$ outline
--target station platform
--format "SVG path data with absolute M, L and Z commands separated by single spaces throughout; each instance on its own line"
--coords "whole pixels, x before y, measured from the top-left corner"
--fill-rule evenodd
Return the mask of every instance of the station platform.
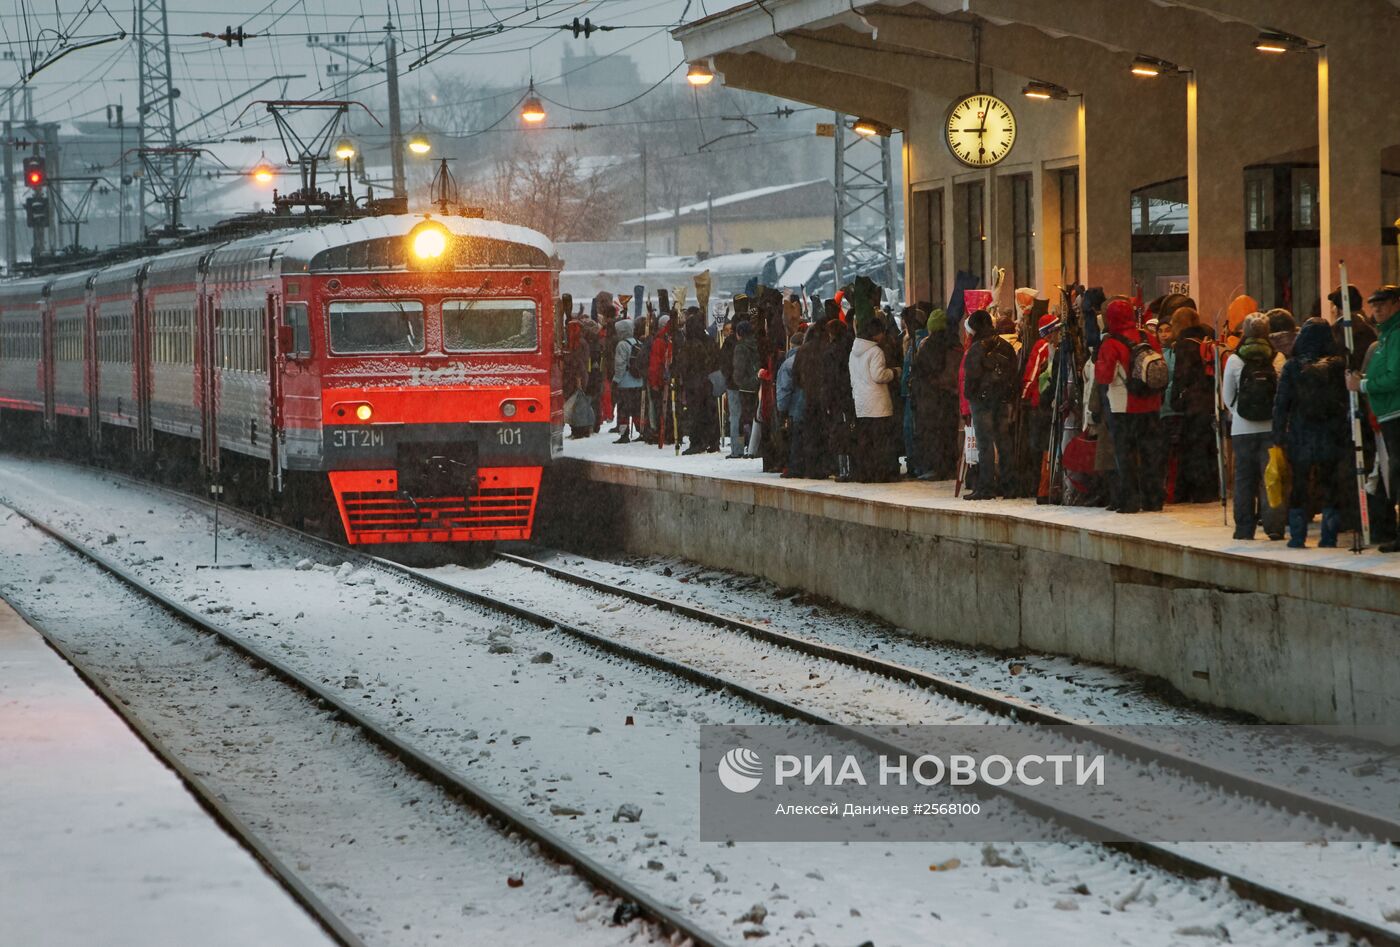
M 6 602 L 0 599 L 0 919 L 0 942 L 17 945 L 105 945 L 323 945 L 333 943 L 320 927 L 200 805 L 179 779 Z
M 785 478 L 761 472 L 758 460 L 729 460 L 718 454 L 686 456 L 645 444 L 614 445 L 612 435 L 567 442 L 546 486 L 541 537 L 568 545 L 571 536 L 596 536 L 626 552 L 678 556 L 767 578 L 879 616 L 917 635 L 1004 650 L 1041 650 L 1129 668 L 1162 678 L 1191 698 L 1283 723 L 1380 724 L 1400 718 L 1400 556 L 1338 549 L 1288 549 L 1283 542 L 1234 540 L 1219 504 L 1173 505 L 1161 512 L 1121 515 L 1097 508 L 1038 505 L 1032 500 L 967 501 L 953 495 L 953 484 L 909 481 L 881 485 Z

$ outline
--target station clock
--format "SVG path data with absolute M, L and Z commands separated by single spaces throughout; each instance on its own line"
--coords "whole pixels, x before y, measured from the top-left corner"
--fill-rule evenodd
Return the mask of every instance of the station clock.
M 975 93 L 956 99 L 948 110 L 945 126 L 945 138 L 950 151 L 960 162 L 970 167 L 983 168 L 991 167 L 1002 161 L 1014 146 L 1016 135 L 1016 119 L 1008 104 L 996 96 L 986 93 Z

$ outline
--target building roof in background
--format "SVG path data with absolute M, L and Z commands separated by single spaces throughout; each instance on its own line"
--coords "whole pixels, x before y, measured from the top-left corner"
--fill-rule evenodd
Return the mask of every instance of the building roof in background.
M 794 197 L 806 202 L 809 198 L 813 209 L 820 213 L 831 209 L 830 200 L 835 188 L 825 177 L 812 180 L 771 186 L 716 197 L 711 201 L 701 201 L 681 206 L 677 209 L 661 211 L 623 221 L 622 226 L 638 226 L 644 221 L 648 223 L 669 222 L 674 220 L 678 214 L 681 218 L 706 212 L 708 207 L 721 208 L 761 201 L 767 202 L 776 197 Z M 731 219 L 737 215 L 731 213 L 724 216 Z

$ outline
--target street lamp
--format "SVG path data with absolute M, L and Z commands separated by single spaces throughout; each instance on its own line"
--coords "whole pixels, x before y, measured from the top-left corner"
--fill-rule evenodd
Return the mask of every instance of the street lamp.
M 852 126 L 853 131 L 865 137 L 889 137 L 893 129 L 888 125 L 873 119 L 865 118 L 858 118 Z
M 538 124 L 546 119 L 546 112 L 541 100 L 535 92 L 531 79 L 527 95 L 522 104 L 521 115 L 522 120 L 530 124 Z
M 356 148 L 348 138 L 342 138 L 335 146 L 334 153 L 336 157 L 341 159 L 345 162 L 347 179 L 346 196 L 352 206 L 354 202 L 353 195 L 353 179 L 351 163 L 356 154 Z
M 407 144 L 408 150 L 417 155 L 425 155 L 431 151 L 431 143 L 424 131 L 420 114 L 418 121 L 411 131 Z
M 255 165 L 251 173 L 252 178 L 257 184 L 264 185 L 272 183 L 275 179 L 275 171 L 266 158 L 264 153 Z
M 693 86 L 702 86 L 710 84 L 714 80 L 714 75 L 711 69 L 703 62 L 690 63 L 686 76 L 687 81 Z

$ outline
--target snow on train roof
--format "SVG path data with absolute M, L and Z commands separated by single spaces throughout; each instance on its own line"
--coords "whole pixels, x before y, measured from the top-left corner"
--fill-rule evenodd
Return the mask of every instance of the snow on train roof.
M 320 251 L 341 245 L 380 238 L 406 235 L 430 215 L 403 214 L 372 217 L 285 233 L 285 242 L 276 243 L 284 258 L 290 261 L 308 261 Z M 549 258 L 557 254 L 552 241 L 539 232 L 520 226 L 487 219 L 447 215 L 430 217 L 456 236 L 494 240 L 525 245 L 540 251 Z M 234 242 L 231 246 L 252 244 L 266 248 L 273 244 L 266 234 Z
M 152 274 L 183 265 L 189 258 L 210 254 L 215 261 L 257 250 L 256 256 L 264 256 L 275 250 L 286 263 L 308 263 L 315 254 L 329 248 L 385 237 L 405 236 L 418 224 L 430 217 L 457 236 L 501 241 L 531 247 L 551 258 L 556 256 L 554 243 L 542 234 L 529 228 L 481 218 L 404 214 L 372 217 L 302 229 L 270 231 L 219 244 L 176 247 L 137 259 L 124 261 L 100 268 L 89 266 L 67 273 L 0 279 L 0 296 L 23 297 L 38 293 L 44 285 L 97 274 L 99 281 L 106 282 L 115 273 L 125 276 L 148 264 Z

